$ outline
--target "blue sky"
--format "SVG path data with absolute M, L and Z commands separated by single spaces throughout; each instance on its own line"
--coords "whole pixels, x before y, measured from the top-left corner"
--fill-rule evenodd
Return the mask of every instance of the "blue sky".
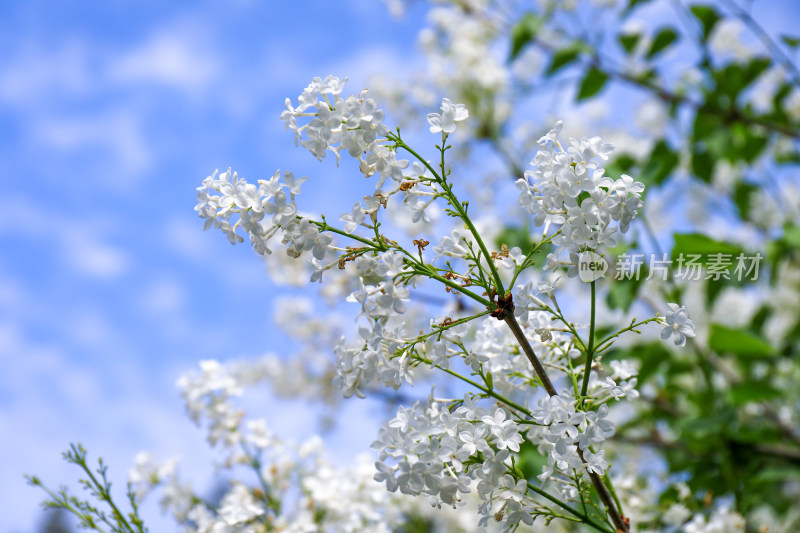
M 363 88 L 369 73 L 409 71 L 418 60 L 413 44 L 421 8 L 401 22 L 391 18 L 380 0 L 266 2 L 239 0 L 225 3 L 132 1 L 96 2 L 0 2 L 0 175 L 4 185 L 0 228 L 0 533 L 32 531 L 40 518 L 38 503 L 44 494 L 24 485 L 23 473 L 38 474 L 53 487 L 76 479 L 76 472 L 59 458 L 70 442 L 83 442 L 93 457 L 103 454 L 119 487 L 136 451 L 150 450 L 163 460 L 178 454 L 185 459 L 184 473 L 202 490 L 210 477 L 209 456 L 201 434 L 184 415 L 174 380 L 205 358 L 255 357 L 268 350 L 288 354 L 291 345 L 271 323 L 272 299 L 283 291 L 270 285 L 260 259 L 246 246 L 233 247 L 217 232 L 204 233 L 194 211 L 195 187 L 215 169 L 232 166 L 250 180 L 269 176 L 279 167 L 323 182 L 334 161 L 317 162 L 295 144 L 278 119 L 285 97 L 295 98 L 313 76 L 348 75 L 352 92 Z M 308 407 L 265 399 L 263 414 L 280 433 L 298 436 L 312 431 L 294 422 Z M 331 193 L 342 187 L 304 186 L 303 209 L 336 213 L 348 211 L 353 197 Z M 342 457 L 367 447 L 374 436 L 374 425 L 333 435 L 332 449 Z M 369 420 L 364 402 L 350 402 L 345 419 Z M 789 24 L 773 2 L 766 20 Z M 145 508 L 153 531 L 160 531 L 156 508 Z
M 278 291 L 270 285 L 259 258 L 246 245 L 234 248 L 217 232 L 202 233 L 202 224 L 193 211 L 196 186 L 215 169 L 232 165 L 251 180 L 266 177 L 279 167 L 323 178 L 332 161 L 319 164 L 294 142 L 278 119 L 285 97 L 295 98 L 313 76 L 348 75 L 355 92 L 369 71 L 393 71 L 410 60 L 407 49 L 415 34 L 413 20 L 393 21 L 381 1 L 354 0 L 333 4 L 321 1 L 197 3 L 131 2 L 5 2 L 0 5 L 0 164 L 5 200 L 0 215 L 0 468 L 0 532 L 31 532 L 39 519 L 38 503 L 44 494 L 24 485 L 23 473 L 36 473 L 53 486 L 74 481 L 77 473 L 59 458 L 70 442 L 81 441 L 94 457 L 103 454 L 119 487 L 138 449 L 152 450 L 162 459 L 181 454 L 188 466 L 207 467 L 188 476 L 202 489 L 210 474 L 203 436 L 186 418 L 174 383 L 178 376 L 206 358 L 228 359 L 288 350 L 286 341 L 271 323 L 272 299 Z M 293 425 L 299 405 L 271 401 L 263 413 L 279 431 L 300 436 L 305 430 Z M 303 205 L 317 211 L 331 201 L 330 190 L 306 188 Z M 366 449 L 374 434 L 372 427 L 363 432 L 360 449 Z

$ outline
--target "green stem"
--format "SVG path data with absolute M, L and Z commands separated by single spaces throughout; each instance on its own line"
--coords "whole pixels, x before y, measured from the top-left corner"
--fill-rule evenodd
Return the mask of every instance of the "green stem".
M 586 350 L 586 362 L 584 372 L 583 382 L 581 390 L 581 396 L 584 397 L 587 395 L 589 379 L 594 351 L 595 314 L 596 308 L 596 283 L 593 279 L 591 282 L 591 300 L 590 323 L 590 329 L 587 349 Z
M 487 307 L 490 312 L 496 308 L 496 304 L 469 290 L 451 280 L 445 278 L 430 270 L 426 270 L 425 272 L 420 272 L 420 275 L 424 275 L 441 282 L 455 290 L 469 297 Z
M 448 203 L 455 209 L 458 215 L 467 226 L 470 232 L 478 244 L 487 262 L 495 282 L 498 294 L 505 294 L 505 290 L 497 270 L 486 247 L 477 230 L 468 216 L 462 205 L 458 200 L 447 183 L 444 176 L 436 172 L 427 160 L 426 160 L 397 136 L 390 134 L 389 139 L 395 142 L 419 161 L 433 174 L 437 183 L 441 185 L 446 195 Z M 442 146 L 442 160 L 444 157 L 444 146 Z
M 531 347 L 514 316 L 512 311 L 505 314 L 504 320 L 511 329 L 520 345 L 528 357 L 549 395 L 553 396 L 557 394 L 544 369 Z M 615 526 L 625 532 L 629 530 L 624 523 L 623 518 L 614 503 L 611 495 L 601 479 L 596 473 L 589 473 L 590 478 L 594 486 Z M 595 313 L 595 285 L 592 281 L 592 304 L 589 347 L 587 349 L 587 365 L 590 371 L 593 344 Z M 579 448 L 578 453 L 582 462 L 587 463 L 582 452 Z M 585 376 L 583 387 L 585 396 L 585 391 L 588 386 L 588 381 Z
M 637 333 L 641 333 L 636 328 L 647 324 L 654 321 L 658 321 L 658 316 L 656 316 L 637 322 L 632 321 L 630 325 L 624 328 L 596 343 L 595 353 L 601 352 L 609 348 L 613 343 L 612 341 L 623 333 L 629 331 L 633 331 Z
M 629 532 L 629 527 L 625 522 L 620 509 L 616 507 L 612 496 L 605 484 L 598 474 L 592 472 L 588 475 L 605 508 L 607 513 L 615 527 L 622 532 Z M 581 460 L 585 465 L 587 462 L 582 451 L 578 446 L 577 451 Z
M 49 504 L 53 503 L 58 508 L 62 508 L 72 513 L 82 521 L 79 527 L 84 527 L 87 529 L 92 529 L 98 531 L 104 531 L 95 524 L 93 519 L 88 515 L 83 513 L 78 509 L 71 505 L 68 498 L 65 494 L 62 496 L 54 492 L 41 482 L 32 483 L 41 488 L 51 497 L 51 502 L 47 502 L 48 507 L 54 507 Z M 112 528 L 113 524 L 109 524 Z
M 272 496 L 272 490 L 262 473 L 261 469 L 262 465 L 259 457 L 255 456 L 249 449 L 243 441 L 241 446 L 248 460 L 250 465 L 253 469 L 264 493 L 264 500 L 268 507 L 273 508 L 275 507 L 275 502 Z M 276 513 L 279 511 L 277 508 Z
M 509 285 L 512 288 L 514 284 L 519 275 L 530 266 L 536 262 L 531 261 L 530 264 L 528 263 L 530 259 L 533 255 L 541 246 L 550 242 L 552 238 L 561 233 L 560 229 L 549 237 L 544 238 L 539 242 L 534 245 L 526 256 L 519 268 L 515 272 Z
M 530 410 L 510 400 L 488 388 L 456 372 L 436 364 L 433 366 L 473 386 L 488 395 L 496 399 L 514 409 L 528 416 L 532 416 Z M 419 358 L 430 365 L 433 362 L 423 359 L 425 358 Z
M 402 248 L 398 249 L 418 267 L 417 273 L 437 280 L 447 285 L 453 289 L 465 295 L 487 307 L 490 311 L 496 309 L 496 304 L 465 288 L 460 285 L 437 274 L 433 268 L 419 261 Z M 316 221 L 309 219 L 311 222 L 319 227 L 321 231 L 327 231 L 344 236 L 362 243 L 374 250 L 379 251 L 385 251 L 389 249 L 385 244 L 377 242 L 352 234 L 329 225 L 325 222 Z
M 120 526 L 123 526 L 132 533 L 136 533 L 128 523 L 123 514 L 117 507 L 113 501 L 110 494 L 105 486 L 101 486 L 89 468 L 84 463 L 80 463 L 80 465 L 89 477 L 94 485 L 99 489 L 98 493 L 101 500 L 105 501 L 112 509 L 112 514 Z
M 572 508 L 555 497 L 543 490 L 528 482 L 527 487 L 534 492 L 547 499 L 574 515 L 580 518 L 586 524 L 593 527 L 598 530 L 608 533 L 611 533 L 611 530 L 596 522 L 587 515 L 580 512 Z
M 478 244 L 486 260 L 495 283 L 498 295 L 505 295 L 505 289 L 496 267 L 486 246 L 477 230 L 462 205 L 455 196 L 448 184 L 443 179 L 441 184 L 448 194 L 451 205 L 456 209 L 460 217 L 465 223 Z
M 415 338 L 413 342 L 415 343 L 423 341 L 430 337 L 441 333 L 451 328 L 481 317 L 491 313 L 488 309 L 477 314 L 462 318 L 451 322 L 443 326 L 439 326 L 429 333 L 421 335 Z
M 624 512 L 619 498 L 612 483 L 607 471 L 603 474 L 603 480 L 609 489 L 614 500 L 621 515 L 624 516 Z
M 327 231 L 347 237 L 360 242 L 372 248 L 382 251 L 386 249 L 385 246 L 368 239 L 352 234 L 346 232 L 329 225 L 325 222 L 316 221 L 309 219 L 311 223 L 317 225 L 321 231 Z

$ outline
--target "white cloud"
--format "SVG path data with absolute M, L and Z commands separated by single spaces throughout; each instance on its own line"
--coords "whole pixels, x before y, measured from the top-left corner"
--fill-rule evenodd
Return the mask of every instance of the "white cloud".
M 107 161 L 106 169 L 113 169 L 115 181 L 121 176 L 140 175 L 151 166 L 154 157 L 139 114 L 133 109 L 118 109 L 108 112 L 72 117 L 37 116 L 30 124 L 34 140 L 46 150 L 70 154 L 86 150 L 95 152 Z
M 195 91 L 204 87 L 217 76 L 219 69 L 218 62 L 213 54 L 199 38 L 201 32 L 186 25 L 175 25 L 155 32 L 145 41 L 110 62 L 108 70 L 108 77 L 110 81 L 118 83 L 151 83 L 167 85 L 186 91 Z
M 120 248 L 108 243 L 107 230 L 112 225 L 107 219 L 102 223 L 88 218 L 80 220 L 67 216 L 37 203 L 22 195 L 15 195 L 8 198 L 8 208 L 0 212 L 0 235 L 6 234 L 16 238 L 32 239 L 44 243 L 48 249 L 54 247 L 60 251 L 64 264 L 81 274 L 93 278 L 109 280 L 116 279 L 128 271 L 132 259 Z M 44 211 L 48 212 L 48 216 L 41 216 Z
M 84 235 L 77 232 L 71 231 L 64 236 L 62 246 L 66 263 L 82 274 L 92 277 L 106 279 L 112 279 L 117 278 L 126 272 L 130 262 L 126 253 L 115 247 L 101 242 L 91 235 Z
M 206 85 L 219 75 L 221 62 L 212 48 L 207 45 L 206 29 L 183 21 L 177 21 L 153 31 L 145 38 L 127 49 L 112 48 L 106 43 L 72 37 L 45 43 L 41 40 L 25 39 L 7 52 L 4 66 L 0 67 L 0 102 L 35 110 L 45 104 L 58 104 L 64 100 L 97 95 L 120 85 L 139 84 L 159 84 L 193 92 Z
M 84 95 L 93 90 L 94 84 L 90 70 L 90 61 L 89 46 L 80 40 L 69 39 L 59 46 L 45 49 L 39 44 L 24 43 L 16 54 L 6 54 L 7 60 L 5 67 L 0 72 L 0 101 L 17 106 L 34 107 L 52 99 L 55 94 L 62 95 L 79 96 Z
M 161 118 L 152 110 L 159 105 L 165 88 L 178 90 L 182 96 L 206 96 L 218 93 L 221 62 L 201 27 L 177 19 L 143 34 L 139 41 L 123 44 L 87 36 L 47 39 L 28 37 L 21 43 L 7 51 L 5 64 L 0 66 L 0 107 L 6 107 L 18 117 L 22 134 L 19 144 L 44 157 L 34 164 L 40 169 L 50 165 L 61 173 L 69 165 L 71 172 L 80 172 L 106 187 L 125 188 L 138 181 L 154 166 L 159 154 L 159 144 L 153 140 L 152 128 Z M 86 169 L 85 161 L 94 166 Z
M 185 290 L 176 279 L 162 279 L 152 283 L 144 289 L 141 295 L 141 304 L 143 309 L 149 313 L 174 317 L 183 315 L 178 312 L 183 309 L 187 296 Z
M 201 260 L 208 257 L 212 252 L 212 239 L 217 236 L 211 234 L 212 232 L 203 232 L 203 221 L 198 217 L 191 218 L 184 216 L 173 218 L 166 223 L 165 230 L 166 244 L 170 250 L 176 251 L 185 258 L 193 260 Z
M 24 294 L 18 284 L 6 279 L 0 279 L 0 308 L 12 309 L 21 305 L 24 301 Z

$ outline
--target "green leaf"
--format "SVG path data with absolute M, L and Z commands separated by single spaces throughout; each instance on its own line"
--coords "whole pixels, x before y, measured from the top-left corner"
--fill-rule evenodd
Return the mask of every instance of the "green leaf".
M 579 44 L 576 43 L 560 49 L 553 53 L 550 64 L 545 72 L 545 77 L 550 77 L 561 69 L 577 60 L 584 48 Z
M 753 163 L 763 151 L 767 144 L 767 136 L 757 133 L 753 128 L 748 126 L 743 123 L 736 123 L 731 128 L 728 136 L 729 144 L 726 158 L 733 162 L 743 160 L 748 163 Z
M 715 8 L 709 5 L 703 4 L 695 4 L 690 6 L 690 11 L 700 22 L 702 26 L 704 40 L 708 39 L 711 32 L 716 24 L 721 18 Z
M 772 60 L 762 57 L 757 57 L 745 63 L 732 63 L 721 69 L 712 71 L 716 84 L 716 91 L 709 97 L 709 101 L 716 97 L 717 105 L 723 109 L 728 108 L 735 102 L 743 90 L 755 82 L 759 76 L 769 68 L 772 64 Z
M 708 255 L 715 254 L 730 254 L 734 260 L 738 254 L 743 253 L 743 249 L 737 245 L 715 240 L 704 234 L 696 233 L 690 234 L 674 234 L 674 245 L 672 251 L 672 257 L 675 261 L 680 254 L 687 255 L 701 255 L 702 257 L 697 262 L 701 264 L 708 264 Z
M 679 162 L 679 156 L 677 152 L 671 149 L 664 139 L 660 139 L 653 148 L 640 177 L 648 184 L 652 183 L 657 185 L 663 183 L 677 166 Z
M 727 393 L 728 400 L 735 405 L 742 405 L 748 403 L 767 401 L 781 396 L 781 392 L 773 387 L 768 383 L 764 382 L 747 382 L 733 386 Z
M 609 290 L 606 297 L 606 301 L 611 309 L 621 309 L 627 312 L 637 296 L 639 288 L 642 282 L 647 276 L 647 271 L 643 264 L 638 276 L 634 276 L 632 279 L 616 280 Z
M 615 178 L 624 174 L 633 175 L 633 169 L 636 164 L 636 159 L 626 153 L 622 153 L 614 159 L 607 162 L 604 166 L 606 171 L 604 175 Z
M 733 329 L 717 324 L 712 324 L 709 345 L 712 350 L 720 354 L 731 353 L 739 357 L 746 358 L 760 358 L 771 357 L 774 353 L 774 348 L 766 341 L 749 332 L 739 329 Z
M 793 467 L 782 466 L 780 467 L 772 467 L 759 470 L 753 478 L 753 482 L 760 482 L 774 483 L 786 481 L 795 481 L 800 478 L 800 469 Z
M 495 242 L 497 249 L 501 248 L 504 243 L 509 248 L 519 247 L 522 250 L 523 254 L 527 254 L 535 243 L 531 237 L 530 227 L 526 226 L 505 226 L 502 230 L 496 237 Z
M 748 216 L 751 204 L 751 196 L 759 190 L 759 186 L 744 182 L 739 182 L 735 185 L 733 198 L 742 219 L 744 220 L 748 220 Z
M 709 150 L 708 150 L 701 144 L 693 146 L 691 164 L 692 173 L 701 180 L 707 183 L 711 182 L 713 175 L 714 168 L 716 164 L 716 159 Z
M 628 13 L 634 9 L 637 5 L 645 3 L 651 1 L 649 0 L 629 0 L 628 4 L 625 9 L 623 13 L 623 16 L 627 15 Z
M 778 263 L 788 257 L 796 258 L 800 247 L 800 227 L 790 224 L 784 226 L 784 234 L 778 239 L 768 242 L 767 247 L 767 252 L 768 264 L 770 268 L 770 280 L 773 285 L 777 279 L 778 273 Z
M 700 109 L 696 113 L 693 125 L 692 136 L 693 140 L 698 141 L 702 141 L 708 136 L 725 128 L 720 116 L 713 112 Z
M 584 78 L 579 89 L 577 97 L 578 101 L 594 96 L 602 89 L 609 77 L 602 71 L 595 67 L 591 67 Z
M 542 21 L 541 18 L 529 12 L 524 14 L 512 29 L 511 38 L 511 47 L 509 61 L 513 61 L 519 54 L 526 45 L 533 41 L 541 26 Z
M 771 308 L 766 305 L 762 305 L 760 309 L 753 315 L 749 328 L 751 331 L 758 332 L 763 331 L 764 325 L 773 312 Z
M 627 54 L 631 54 L 633 52 L 641 38 L 641 34 L 637 33 L 633 33 L 629 34 L 620 34 L 617 39 Z
M 798 249 L 800 249 L 800 227 L 791 225 L 784 226 L 784 234 L 782 240 L 791 247 Z
M 786 35 L 781 35 L 781 39 L 783 43 L 792 48 L 798 48 L 800 45 L 800 37 L 794 37 Z
M 646 55 L 647 59 L 650 59 L 668 47 L 678 39 L 678 33 L 672 28 L 668 27 L 660 30 L 658 32 L 655 36 L 649 49 Z
M 522 472 L 526 479 L 534 479 L 542 472 L 542 468 L 547 464 L 547 458 L 539 452 L 535 446 L 526 440 L 520 446 L 520 450 L 516 465 Z
M 775 162 L 782 165 L 789 164 L 800 164 L 800 152 L 790 149 L 788 151 L 775 154 Z

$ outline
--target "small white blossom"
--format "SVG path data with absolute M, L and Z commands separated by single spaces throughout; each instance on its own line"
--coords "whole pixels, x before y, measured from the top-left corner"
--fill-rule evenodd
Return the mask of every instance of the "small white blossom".
M 666 315 L 665 319 L 667 326 L 661 331 L 661 338 L 666 340 L 672 337 L 675 345 L 681 347 L 685 345 L 687 337 L 695 337 L 695 325 L 689 318 L 685 306 L 679 306 L 674 303 L 667 303 L 671 310 Z
M 449 134 L 456 130 L 456 122 L 465 120 L 470 116 L 464 104 L 453 104 L 448 98 L 443 98 L 441 107 L 442 113 L 431 113 L 427 115 L 427 119 L 430 126 L 430 133 L 437 133 L 441 132 Z

